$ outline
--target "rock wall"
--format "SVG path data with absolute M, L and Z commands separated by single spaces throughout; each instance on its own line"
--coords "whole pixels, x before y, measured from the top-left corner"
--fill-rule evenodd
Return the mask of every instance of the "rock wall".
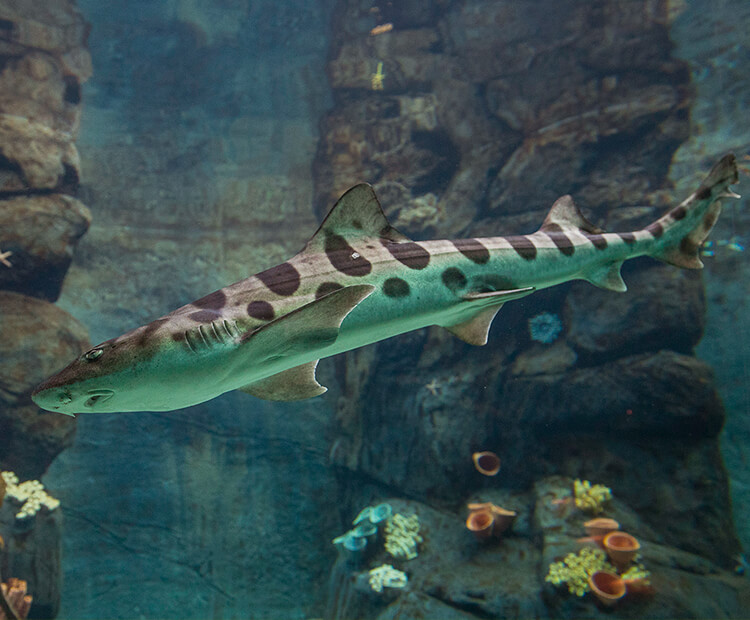
M 674 196 L 667 173 L 676 150 L 688 137 L 692 89 L 688 64 L 674 56 L 669 31 L 676 9 L 665 2 L 603 3 L 594 7 L 577 3 L 459 2 L 400 3 L 373 11 L 346 0 L 340 2 L 328 70 L 336 104 L 322 122 L 323 133 L 314 168 L 319 211 L 355 179 L 372 182 L 393 225 L 415 238 L 529 233 L 537 229 L 554 199 L 569 192 L 593 221 L 609 230 L 631 230 L 657 218 L 664 206 L 687 195 L 693 186 Z M 350 353 L 337 366 L 344 394 L 338 405 L 338 430 L 331 449 L 331 461 L 339 467 L 350 514 L 375 497 L 395 491 L 447 512 L 489 488 L 523 492 L 545 475 L 560 474 L 603 481 L 636 515 L 656 543 L 696 554 L 726 569 L 734 568 L 738 549 L 726 473 L 717 440 L 726 416 L 711 367 L 694 356 L 705 327 L 706 300 L 701 276 L 642 259 L 622 270 L 630 291 L 620 296 L 576 282 L 506 305 L 496 319 L 486 349 L 474 349 L 436 329 L 406 334 L 367 351 Z M 501 474 L 489 484 L 472 470 L 471 452 L 494 449 L 502 459 Z M 547 343 L 535 341 L 529 320 L 544 313 L 560 325 L 561 334 Z M 700 614 L 698 587 L 688 614 Z M 486 618 L 504 614 L 476 603 Z M 395 603 L 381 617 L 404 612 Z M 705 174 L 711 162 L 692 162 Z M 730 606 L 720 613 L 735 616 L 739 608 Z M 472 614 L 476 605 L 467 603 L 459 608 Z
M 0 253 L 3 257 L 0 270 L 0 467 L 16 470 L 23 477 L 39 477 L 59 452 L 72 443 L 76 420 L 40 411 L 30 401 L 29 395 L 34 386 L 88 346 L 87 331 L 68 314 L 49 303 L 58 299 L 76 244 L 89 227 L 91 216 L 87 208 L 74 197 L 79 185 L 80 164 L 75 142 L 81 115 L 81 84 L 91 75 L 91 62 L 86 46 L 88 27 L 72 2 L 62 2 L 40 9 L 38 3 L 18 1 L 0 6 Z
M 43 4 L 21 0 L 0 4 L 0 470 L 14 470 L 24 479 L 40 477 L 60 452 L 72 444 L 76 426 L 75 419 L 39 410 L 29 398 L 33 387 L 88 347 L 88 332 L 78 321 L 52 303 L 58 299 L 75 247 L 92 222 L 90 212 L 75 196 L 79 186 L 80 163 L 75 141 L 81 116 L 81 86 L 91 75 L 91 63 L 86 44 L 89 29 L 72 0 Z M 3 577 L 26 580 L 33 601 L 29 617 L 56 617 L 61 601 L 61 511 L 19 520 L 14 515 L 18 508 L 7 501 L 0 512 L 0 528 L 6 545 L 0 545 L 0 565 Z

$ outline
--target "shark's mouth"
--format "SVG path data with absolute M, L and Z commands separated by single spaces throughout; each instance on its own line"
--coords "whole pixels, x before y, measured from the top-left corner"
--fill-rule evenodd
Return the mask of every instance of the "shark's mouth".
M 114 396 L 114 391 L 105 389 L 89 390 L 88 393 L 89 397 L 84 405 L 87 407 L 92 407 L 96 404 L 104 402 Z

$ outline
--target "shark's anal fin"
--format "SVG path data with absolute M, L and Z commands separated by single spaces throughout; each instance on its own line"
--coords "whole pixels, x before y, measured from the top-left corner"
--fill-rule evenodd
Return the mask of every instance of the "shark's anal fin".
M 341 324 L 348 314 L 363 300 L 373 292 L 375 286 L 362 284 L 345 287 L 309 303 L 267 324 L 243 337 L 239 346 L 245 348 L 249 367 L 280 362 L 287 358 L 316 352 L 332 344 L 338 337 Z M 268 400 L 297 400 L 319 395 L 326 390 L 315 379 L 316 360 L 280 372 L 241 388 L 244 391 Z
M 457 324 L 443 326 L 449 331 L 465 342 L 472 345 L 481 346 L 487 343 L 489 330 L 492 322 L 497 313 L 505 302 L 523 297 L 534 292 L 535 287 L 525 287 L 525 288 L 477 293 L 469 293 L 463 296 L 465 301 L 478 305 L 480 309 L 467 320 Z
M 585 272 L 582 276 L 585 280 L 598 287 L 615 292 L 623 292 L 627 291 L 627 287 L 621 275 L 620 270 L 624 261 L 618 261 L 598 266 L 595 269 Z
M 294 367 L 261 380 L 239 389 L 260 399 L 279 401 L 292 401 L 305 399 L 317 396 L 326 392 L 327 388 L 317 382 L 315 372 L 319 359 Z

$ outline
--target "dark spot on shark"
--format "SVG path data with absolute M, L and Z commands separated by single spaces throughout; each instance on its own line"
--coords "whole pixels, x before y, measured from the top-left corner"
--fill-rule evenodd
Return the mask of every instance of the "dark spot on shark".
M 295 293 L 298 289 L 300 285 L 300 274 L 294 266 L 287 262 L 281 264 L 259 273 L 256 277 L 264 283 L 268 289 L 281 296 L 289 296 Z
M 608 247 L 608 243 L 606 239 L 603 234 L 587 234 L 586 236 L 593 245 L 597 250 L 603 250 Z
M 660 238 L 664 231 L 662 224 L 658 222 L 653 222 L 646 227 L 646 231 L 647 231 L 655 238 Z
M 546 232 L 547 235 L 564 256 L 572 256 L 575 251 L 575 247 L 572 242 L 564 232 Z
M 536 258 L 537 254 L 537 249 L 533 242 L 527 236 L 509 236 L 505 238 L 519 255 L 526 260 L 532 260 Z
M 321 298 L 344 287 L 336 282 L 324 282 L 319 285 L 315 293 L 316 300 Z
M 382 239 L 382 244 L 394 258 L 406 266 L 411 269 L 420 270 L 426 267 L 430 261 L 430 253 L 418 244 L 414 242 L 395 243 L 386 239 Z
M 363 228 L 363 226 L 360 220 L 356 219 L 355 218 L 352 222 L 352 226 L 356 229 L 358 230 L 362 230 Z
M 222 290 L 218 290 L 195 301 L 191 303 L 192 306 L 202 309 L 219 310 L 223 309 L 226 303 L 226 295 Z
M 636 238 L 634 234 L 629 232 L 626 232 L 622 233 L 617 233 L 618 235 L 626 244 L 631 245 L 635 243 L 636 242 Z
M 699 200 L 705 200 L 711 197 L 711 187 L 700 187 L 696 193 L 696 198 Z M 679 208 L 681 207 L 676 207 Z
M 452 240 L 451 243 L 458 249 L 460 253 L 473 262 L 477 264 L 485 264 L 489 261 L 490 255 L 488 250 L 477 239 L 461 239 L 457 240 Z
M 451 267 L 442 272 L 441 278 L 444 285 L 453 292 L 457 292 L 465 288 L 467 284 L 467 279 L 463 272 L 457 268 Z
M 407 282 L 399 278 L 388 278 L 383 285 L 383 291 L 387 297 L 398 298 L 409 296 L 410 292 L 410 288 Z
M 686 216 L 687 212 L 686 208 L 684 206 L 680 205 L 671 210 L 670 214 L 674 220 L 678 221 L 683 219 Z
M 273 319 L 275 315 L 273 307 L 269 302 L 261 300 L 257 300 L 249 303 L 247 307 L 247 314 L 251 317 L 256 319 L 269 321 Z
M 221 317 L 220 313 L 214 311 L 208 310 L 201 310 L 189 314 L 188 318 L 198 323 L 207 323 L 215 320 Z
M 326 231 L 325 235 L 324 248 L 326 255 L 334 268 L 347 275 L 357 277 L 361 277 L 369 274 L 372 269 L 371 263 L 352 248 L 348 243 L 345 238 L 337 234 Z

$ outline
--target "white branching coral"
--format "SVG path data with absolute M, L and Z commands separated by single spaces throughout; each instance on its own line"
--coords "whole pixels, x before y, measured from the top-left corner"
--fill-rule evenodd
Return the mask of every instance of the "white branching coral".
M 20 483 L 18 477 L 13 472 L 7 471 L 2 471 L 0 475 L 3 479 L 6 488 L 5 493 L 5 499 L 12 501 L 21 505 L 20 510 L 15 514 L 16 519 L 22 519 L 34 516 L 43 507 L 50 511 L 57 509 L 60 505 L 60 501 L 49 495 L 44 489 L 44 485 L 40 482 L 36 480 L 31 480 Z
M 385 548 L 387 552 L 395 558 L 410 560 L 417 557 L 417 545 L 424 540 L 419 534 L 420 524 L 417 514 L 407 517 L 398 512 L 388 519 L 385 529 Z
M 408 576 L 403 572 L 396 569 L 391 565 L 384 564 L 369 571 L 369 584 L 373 591 L 381 593 L 384 588 L 404 588 L 408 582 Z

